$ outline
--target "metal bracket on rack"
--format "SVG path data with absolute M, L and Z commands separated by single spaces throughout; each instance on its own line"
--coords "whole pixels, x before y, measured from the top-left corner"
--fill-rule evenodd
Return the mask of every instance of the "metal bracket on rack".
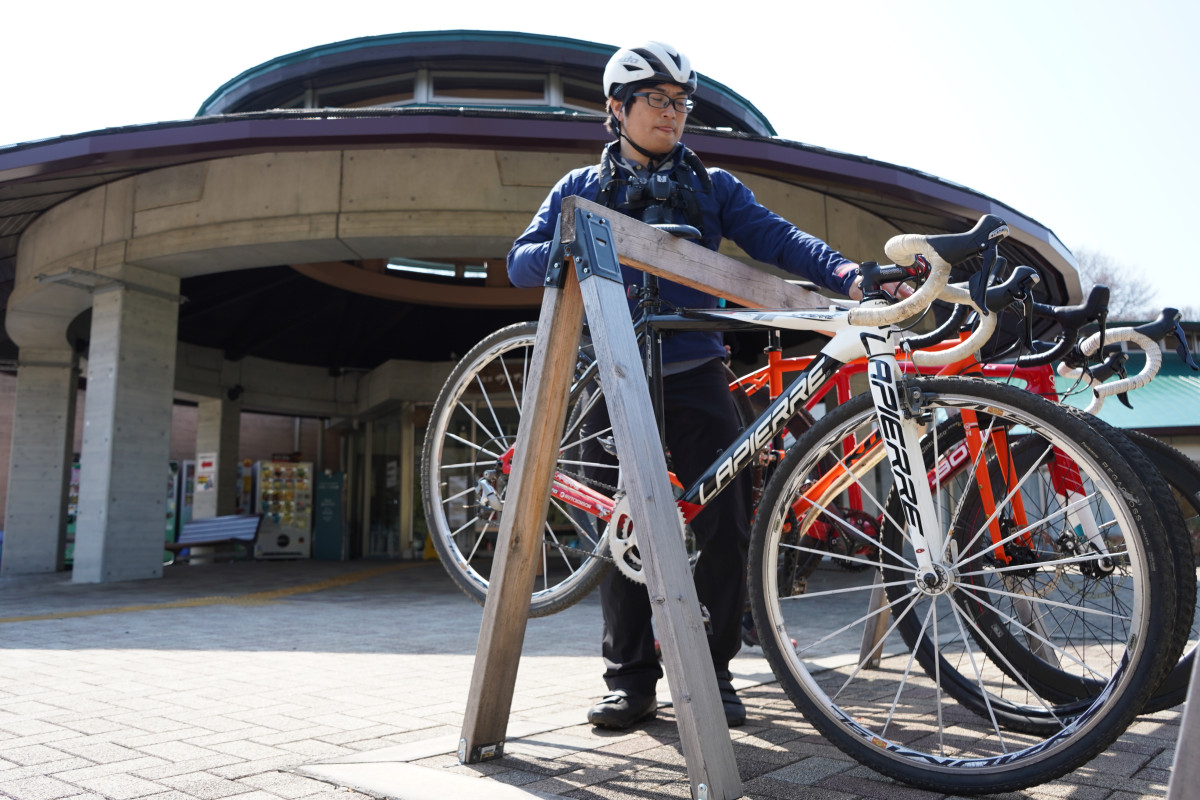
M 614 237 L 611 225 L 607 219 L 580 209 L 575 210 L 575 241 L 568 247 L 568 251 L 575 259 L 577 274 L 580 283 L 591 277 L 605 278 L 619 283 L 623 283 L 619 260 L 616 251 Z

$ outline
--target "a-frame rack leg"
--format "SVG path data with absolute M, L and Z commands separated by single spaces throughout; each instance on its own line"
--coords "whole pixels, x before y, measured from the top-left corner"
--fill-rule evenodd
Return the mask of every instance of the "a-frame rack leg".
M 568 274 L 563 289 L 549 288 L 545 291 L 532 360 L 524 382 L 524 398 L 513 462 L 484 611 L 458 755 L 461 762 L 473 763 L 502 755 L 518 665 L 525 632 L 550 495 L 549 491 L 560 444 L 559 437 L 565 421 L 568 391 L 573 377 L 583 319 L 582 300 L 574 274 Z
M 682 522 L 673 498 L 640 358 L 633 333 L 611 229 L 605 218 L 577 210 L 570 252 L 580 280 L 568 273 L 562 290 L 546 289 L 531 373 L 540 383 L 526 382 L 527 390 L 500 536 L 500 550 L 488 594 L 460 750 L 462 761 L 479 761 L 502 750 L 524 630 L 541 524 L 545 517 L 559 432 L 565 419 L 565 397 L 574 364 L 577 337 L 563 334 L 578 330 L 578 300 L 586 310 L 635 528 L 693 795 L 704 800 L 727 800 L 741 796 L 741 785 L 684 546 Z M 541 407 L 544 419 L 529 412 Z

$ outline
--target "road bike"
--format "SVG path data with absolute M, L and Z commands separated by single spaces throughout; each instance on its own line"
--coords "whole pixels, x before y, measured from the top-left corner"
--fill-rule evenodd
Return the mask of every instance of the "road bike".
M 432 539 L 453 581 L 481 606 L 485 599 L 515 441 L 524 383 L 536 335 L 536 322 L 511 325 L 484 338 L 455 366 L 433 408 L 424 447 L 421 474 L 423 499 Z M 619 476 L 609 465 L 583 461 L 581 453 L 586 440 L 579 427 L 600 398 L 594 364 L 585 347 L 581 352 L 578 378 L 570 393 L 572 410 L 562 436 L 562 448 L 544 532 L 545 544 L 531 603 L 532 617 L 554 614 L 584 598 L 614 564 L 605 533 Z M 767 366 L 731 382 L 743 426 L 754 418 L 769 397 L 778 397 L 785 384 L 785 376 L 810 365 L 812 357 L 782 358 L 776 331 L 772 331 Z M 1051 355 L 1057 359 L 1074 342 L 1079 326 L 1097 317 L 1096 302 L 1073 308 L 1048 311 L 1072 333 L 1061 337 Z M 839 404 L 851 398 L 850 379 L 866 370 L 864 358 L 843 367 L 807 404 L 810 408 L 833 392 Z M 1031 372 L 1031 363 L 1012 375 L 1010 365 L 980 365 L 977 373 L 996 378 L 1039 379 L 1038 391 L 1054 390 L 1051 371 Z M 658 312 L 645 318 L 642 332 L 695 328 L 711 323 Z M 840 547 L 863 548 L 822 521 L 813 531 L 834 556 Z M 925 362 L 921 369 L 952 375 L 978 363 L 971 359 L 957 360 L 944 345 L 936 361 L 952 363 L 947 368 Z M 861 497 L 852 486 L 847 510 L 861 526 L 878 525 L 861 512 Z M 813 418 L 802 408 L 788 425 L 791 441 L 810 425 Z M 771 461 L 781 457 L 781 445 L 760 455 L 758 491 Z M 1193 464 L 1180 453 L 1170 465 L 1173 475 Z M 991 332 L 989 327 L 973 335 L 980 342 Z M 942 336 L 935 332 L 924 339 L 935 344 Z M 630 575 L 636 579 L 636 567 L 626 560 Z M 913 361 L 900 361 L 905 369 L 916 369 Z M 959 340 L 956 353 L 970 352 Z M 611 436 L 603 430 L 590 438 Z
M 828 413 L 797 441 L 771 477 L 756 515 L 751 550 L 750 589 L 765 654 L 790 697 L 821 732 L 864 764 L 914 785 L 959 792 L 1003 791 L 1052 779 L 1094 756 L 1127 727 L 1179 653 L 1170 654 L 1176 607 L 1175 572 L 1166 533 L 1138 476 L 1078 412 L 1060 407 L 1020 389 L 973 378 L 917 378 L 906 376 L 896 362 L 897 322 L 910 316 L 946 287 L 950 265 L 991 249 L 1008 228 L 990 215 L 968 234 L 896 237 L 886 248 L 898 267 L 863 264 L 868 299 L 855 308 L 824 311 L 706 311 L 694 316 L 775 328 L 834 331 L 827 346 L 677 501 L 686 515 L 699 510 L 727 485 L 841 367 L 866 351 L 870 392 Z M 1041 523 L 1092 521 L 1095 525 L 1050 554 L 1019 566 L 1026 573 L 1066 571 L 1103 574 L 1105 588 L 1121 605 L 1103 607 L 1087 595 L 1033 594 L 1020 598 L 1039 617 L 1104 621 L 1108 638 L 1092 635 L 1079 649 L 1069 649 L 1068 668 L 1103 684 L 1103 689 L 1059 713 L 1030 686 L 999 680 L 986 651 L 969 635 L 945 644 L 936 629 L 939 604 L 954 613 L 960 593 L 988 599 L 1006 590 L 989 586 L 987 595 L 976 587 L 978 573 L 1008 571 L 978 558 L 1000 544 L 975 536 L 964 551 L 945 518 L 939 518 L 924 468 L 922 445 L 938 451 L 937 432 L 946 420 L 968 412 L 986 418 L 989 444 L 1016 432 L 1074 468 L 1078 486 L 1066 512 L 1054 510 Z M 884 497 L 874 463 L 843 460 L 848 439 L 887 456 L 899 506 L 876 545 L 879 553 L 850 584 L 790 595 L 777 581 L 806 521 L 830 513 L 831 501 L 853 484 L 868 496 Z M 973 678 L 985 705 L 999 697 L 1010 708 L 1034 707 L 1052 720 L 1053 728 L 1015 732 L 963 705 L 939 685 L 937 652 L 932 676 L 919 669 L 894 627 L 877 635 L 865 660 L 859 653 L 860 630 L 879 619 L 879 609 L 833 631 L 820 629 L 832 616 L 820 605 L 881 588 L 901 621 L 917 607 L 893 596 L 926 601 L 935 628 L 927 640 L 936 651 L 949 645 L 981 664 Z M 989 500 L 998 510 L 1008 507 L 1041 463 L 1018 475 L 1024 464 L 1008 459 L 1006 472 L 975 483 L 1004 489 Z M 596 507 L 592 520 L 606 513 L 622 534 L 607 537 L 618 565 L 637 543 L 619 493 L 608 509 Z M 880 282 L 913 279 L 924 281 L 911 297 L 891 305 L 874 290 Z M 426 465 L 455 463 L 436 451 L 448 426 L 430 420 L 439 437 L 426 447 Z M 569 420 L 578 420 L 597 393 L 585 388 L 572 396 Z M 469 463 L 500 462 L 503 438 L 498 436 Z M 1015 629 L 1029 627 L 1021 612 L 998 610 L 994 619 Z M 485 487 L 448 487 L 433 499 L 488 494 Z M 572 503 L 558 521 L 561 531 L 579 533 Z M 577 443 L 565 440 L 562 454 L 568 465 Z M 473 448 L 476 440 L 452 433 L 448 439 Z M 1007 456 L 1001 447 L 977 464 Z M 831 480 L 826 459 L 840 464 Z

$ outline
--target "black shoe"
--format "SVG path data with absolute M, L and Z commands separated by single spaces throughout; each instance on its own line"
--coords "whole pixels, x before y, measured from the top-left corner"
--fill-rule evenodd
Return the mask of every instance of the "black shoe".
M 742 643 L 749 647 L 759 646 L 760 642 L 756 628 L 751 625 L 750 627 L 743 626 L 741 633 Z
M 622 689 L 611 691 L 598 703 L 588 710 L 588 720 L 592 725 L 609 729 L 624 730 L 639 722 L 656 718 L 657 714 L 657 700 L 655 694 L 635 694 Z
M 746 720 L 746 710 L 730 681 L 718 679 L 718 685 L 719 691 L 728 727 L 737 727 L 743 725 Z
M 743 615 L 741 630 L 741 637 L 743 644 L 749 647 L 759 646 L 760 642 L 752 615 L 750 611 L 746 610 Z

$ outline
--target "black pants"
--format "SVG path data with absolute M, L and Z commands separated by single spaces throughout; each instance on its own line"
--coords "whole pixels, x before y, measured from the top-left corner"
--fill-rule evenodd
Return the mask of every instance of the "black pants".
M 745 601 L 745 575 L 750 523 L 750 479 L 745 471 L 691 522 L 701 553 L 694 570 L 694 580 L 700 603 L 709 610 L 712 628 L 708 643 L 718 678 L 729 678 L 729 663 L 740 648 L 741 622 Z M 664 379 L 664 414 L 667 444 L 675 472 L 685 487 L 690 486 L 734 439 L 740 428 L 728 385 L 730 373 L 718 359 L 696 368 Z M 602 649 L 607 687 L 641 694 L 652 692 L 663 673 L 654 651 L 651 612 L 646 586 L 631 582 L 614 568 L 600 584 L 604 627 Z M 609 427 L 607 409 L 594 409 L 585 428 L 593 431 Z M 614 460 L 593 443 L 585 451 L 585 460 L 610 463 Z

